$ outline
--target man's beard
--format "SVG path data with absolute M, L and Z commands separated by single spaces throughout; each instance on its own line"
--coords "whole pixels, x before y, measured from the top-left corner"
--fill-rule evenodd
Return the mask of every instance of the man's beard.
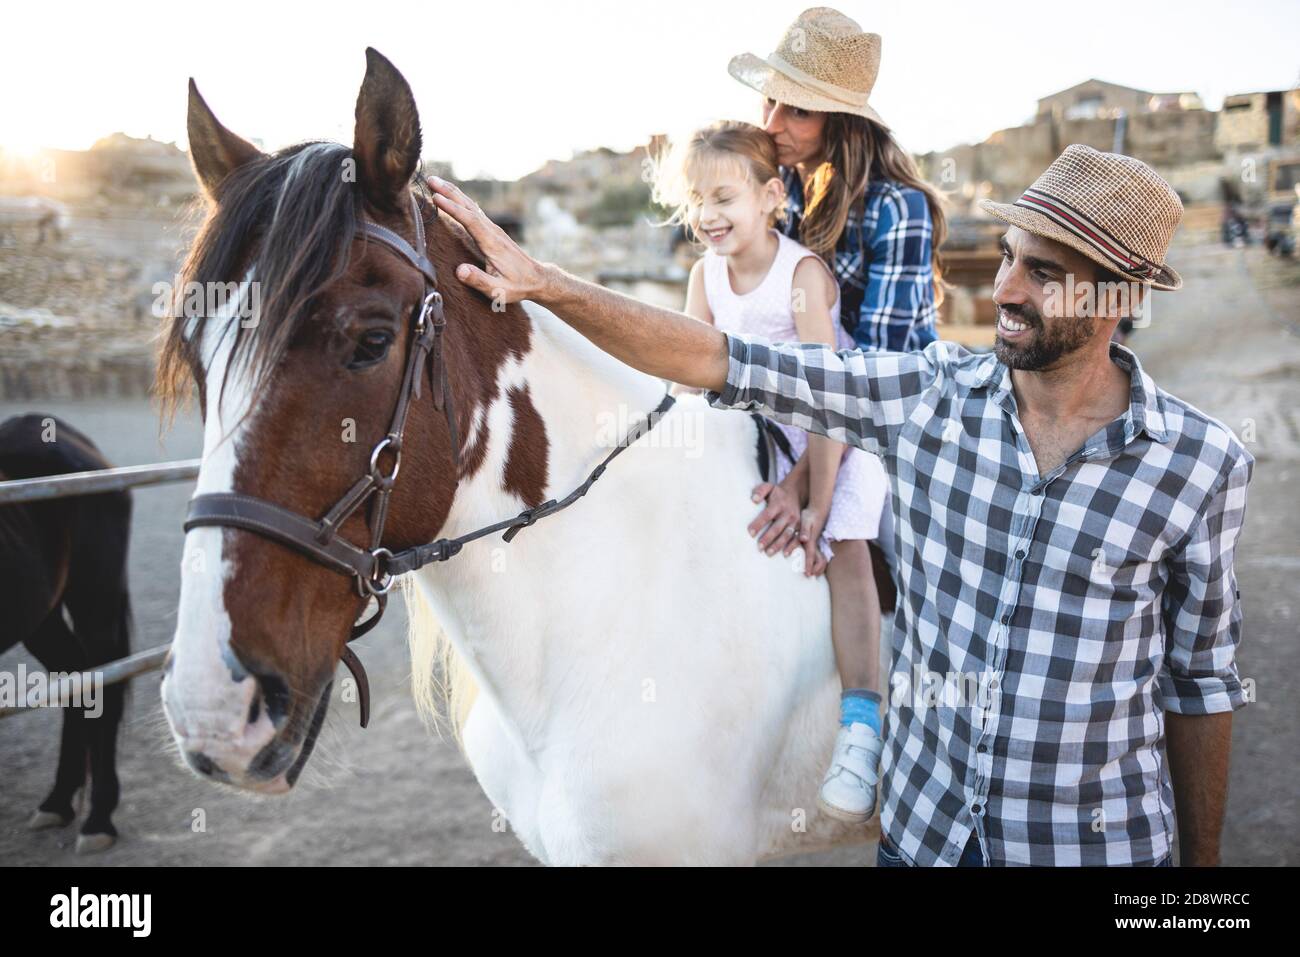
M 1056 363 L 1061 357 L 1078 349 L 1090 339 L 1094 330 L 1094 320 L 1088 317 L 1055 318 L 1050 328 L 1045 326 L 1039 313 L 1033 306 L 1025 304 L 999 307 L 1001 312 L 1016 320 L 1030 325 L 1034 332 L 1029 342 L 1020 346 L 1013 346 L 1005 342 L 1000 334 L 995 337 L 994 352 L 996 357 L 1009 368 L 1027 371 L 1039 371 Z

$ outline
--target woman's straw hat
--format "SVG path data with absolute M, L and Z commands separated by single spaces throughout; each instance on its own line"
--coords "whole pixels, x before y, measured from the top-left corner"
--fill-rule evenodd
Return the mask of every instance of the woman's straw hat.
M 1165 261 L 1166 252 L 1184 210 L 1176 191 L 1148 165 L 1129 156 L 1100 152 L 1085 145 L 1075 144 L 1068 147 L 1014 204 L 1001 204 L 983 200 L 980 208 L 1002 221 L 1070 247 L 1111 270 L 1160 290 L 1178 290 L 1183 279 Z
M 871 33 L 865 33 L 855 21 L 831 8 L 815 7 L 804 11 L 786 31 L 775 51 L 763 59 L 749 52 L 733 57 L 727 68 L 731 75 L 766 96 L 783 104 L 814 111 L 851 113 L 865 117 L 883 126 L 884 122 L 868 102 L 880 65 L 881 36 Z

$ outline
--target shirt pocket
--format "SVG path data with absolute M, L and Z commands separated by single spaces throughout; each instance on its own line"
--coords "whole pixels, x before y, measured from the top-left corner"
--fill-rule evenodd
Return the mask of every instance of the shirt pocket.
M 1101 598 L 1116 604 L 1115 614 L 1122 618 L 1127 618 L 1134 608 L 1155 599 L 1163 588 L 1163 560 L 1166 550 L 1162 543 L 1145 535 L 1117 528 L 1111 524 L 1102 539 L 1080 533 L 1078 541 L 1080 547 L 1072 553 L 1069 570 L 1076 580 L 1084 584 L 1084 593 L 1091 598 Z

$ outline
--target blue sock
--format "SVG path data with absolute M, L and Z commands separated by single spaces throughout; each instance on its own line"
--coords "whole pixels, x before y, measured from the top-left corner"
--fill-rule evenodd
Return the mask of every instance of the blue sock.
M 877 735 L 881 735 L 881 720 L 879 712 L 882 697 L 876 692 L 860 688 L 844 689 L 841 698 L 841 726 L 847 726 L 853 723 L 863 723 L 872 728 Z

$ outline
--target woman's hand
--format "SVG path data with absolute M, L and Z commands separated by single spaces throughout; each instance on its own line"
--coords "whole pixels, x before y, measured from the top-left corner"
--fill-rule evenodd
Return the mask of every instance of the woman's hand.
M 458 279 L 502 306 L 525 299 L 539 299 L 545 286 L 545 267 L 530 257 L 498 226 L 485 215 L 477 204 L 453 184 L 437 177 L 427 180 L 434 193 L 434 203 L 464 227 L 478 246 L 486 261 L 486 271 L 468 263 L 460 264 L 455 271 Z
M 759 539 L 760 550 L 765 550 L 769 556 L 774 555 L 779 548 L 787 558 L 800 546 L 797 533 L 800 522 L 800 512 L 808 504 L 809 490 L 809 470 L 806 456 L 797 461 L 795 466 L 779 484 L 764 482 L 754 488 L 752 495 L 755 502 L 767 501 L 767 508 L 747 527 L 751 537 L 762 535 Z
M 754 488 L 753 499 L 757 503 L 766 500 L 766 507 L 748 526 L 749 535 L 758 538 L 758 548 L 770 556 L 775 555 L 779 549 L 788 557 L 799 545 L 798 537 L 800 514 L 800 507 L 796 498 L 784 485 L 765 482 Z

